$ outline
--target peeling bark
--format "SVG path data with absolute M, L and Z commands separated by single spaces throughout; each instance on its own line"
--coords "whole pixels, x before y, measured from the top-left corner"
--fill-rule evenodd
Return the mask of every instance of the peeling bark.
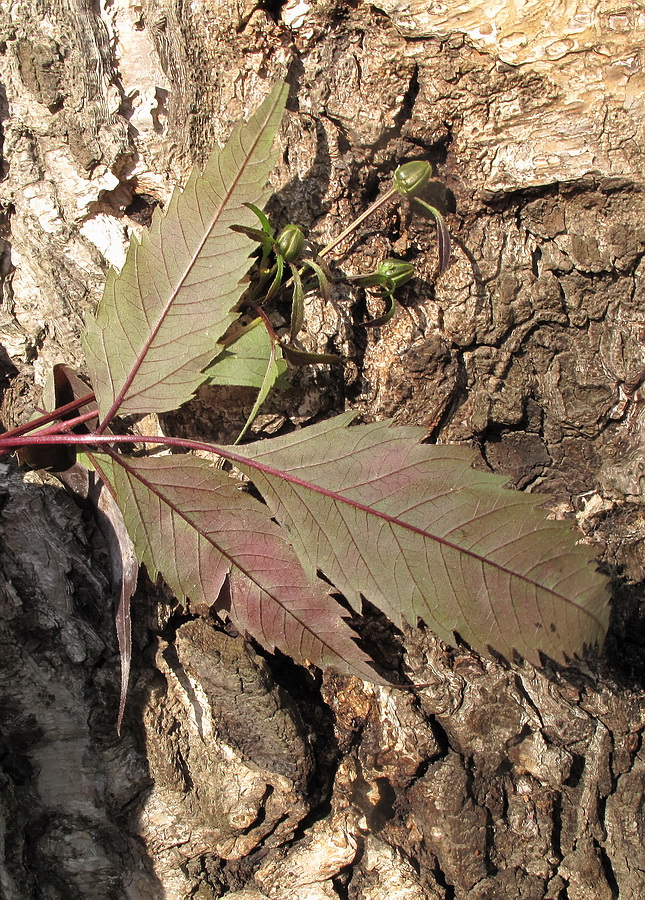
M 83 367 L 79 338 L 84 314 L 98 302 L 108 266 L 122 264 L 129 234 L 140 231 L 174 186 L 282 76 L 292 84 L 270 210 L 277 225 L 296 220 L 325 243 L 384 187 L 398 163 L 427 158 L 437 167 L 436 204 L 446 213 L 456 243 L 453 265 L 437 282 L 434 227 L 404 208 L 387 207 L 335 265 L 351 275 L 396 252 L 414 262 L 420 275 L 402 291 L 402 308 L 387 326 L 371 332 L 359 323 L 382 312 L 375 298 L 343 287 L 332 303 L 308 297 L 306 348 L 344 354 L 344 374 L 303 370 L 288 393 L 273 396 L 257 423 L 260 435 L 352 406 L 365 416 L 422 424 L 434 440 L 467 442 L 481 449 L 481 465 L 506 474 L 517 488 L 548 494 L 555 516 L 575 518 L 615 581 L 614 622 L 604 655 L 567 669 L 479 659 L 466 648 L 448 648 L 422 628 L 399 634 L 369 613 L 364 638 L 422 687 L 409 691 L 379 688 L 263 655 L 210 618 L 197 618 L 149 583 L 135 598 L 133 687 L 122 738 L 117 739 L 118 667 L 106 554 L 99 532 L 57 485 L 1 466 L 0 699 L 3 715 L 0 761 L 0 892 L 7 900 L 80 898 L 278 900 L 449 900 L 577 900 L 642 897 L 645 892 L 643 627 L 645 298 L 643 16 L 638 4 L 573 0 L 547 8 L 541 2 L 445 4 L 380 0 L 376 5 L 289 1 L 285 5 L 148 0 L 144 3 L 11 0 L 0 18 L 2 180 L 0 184 L 0 310 L 5 426 L 23 419 L 56 361 Z M 248 391 L 205 390 L 167 423 L 183 434 L 228 440 L 237 434 L 254 400 Z

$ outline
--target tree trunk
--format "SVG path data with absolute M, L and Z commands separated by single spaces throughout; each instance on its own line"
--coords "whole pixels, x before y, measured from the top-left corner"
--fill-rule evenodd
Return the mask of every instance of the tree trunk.
M 344 355 L 344 378 L 323 368 L 299 373 L 291 390 L 270 400 L 256 426 L 264 433 L 352 407 L 364 416 L 423 425 L 434 440 L 467 442 L 481 450 L 481 465 L 507 475 L 518 488 L 547 494 L 556 517 L 575 518 L 614 580 L 613 624 L 604 654 L 567 669 L 481 659 L 464 647 L 448 648 L 422 627 L 400 634 L 369 613 L 365 634 L 421 688 L 411 691 L 380 688 L 327 672 L 320 676 L 268 656 L 208 618 L 197 618 L 149 582 L 134 597 L 134 681 L 122 738 L 115 731 L 119 676 L 106 552 L 97 530 L 56 483 L 2 464 L 1 637 L 0 894 L 8 900 L 185 898 L 243 900 L 439 900 L 638 899 L 645 895 L 643 624 L 645 454 L 643 449 L 645 338 L 643 191 L 645 120 L 642 5 L 586 0 L 429 4 L 420 0 L 343 3 L 150 0 L 139 5 L 123 0 L 7 0 L 1 28 L 3 180 L 0 184 L 4 425 L 24 419 L 55 361 L 82 367 L 82 316 L 98 302 L 108 266 L 122 264 L 129 234 L 145 226 L 153 210 L 280 76 L 292 84 L 270 209 L 276 225 L 297 221 L 324 242 L 369 204 L 403 160 L 429 158 L 437 168 L 436 202 L 447 214 L 454 241 L 453 265 L 438 281 L 433 224 L 394 206 L 384 209 L 338 266 L 351 275 L 396 252 L 414 260 L 418 273 L 393 321 L 378 330 L 358 324 L 381 311 L 375 298 L 340 288 L 333 304 L 308 299 L 306 346 Z M 248 392 L 203 391 L 169 423 L 184 434 L 227 440 L 235 436 L 253 401 Z

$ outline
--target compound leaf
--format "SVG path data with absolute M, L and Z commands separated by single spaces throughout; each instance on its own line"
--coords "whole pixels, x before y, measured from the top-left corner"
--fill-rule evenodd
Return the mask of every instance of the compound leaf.
M 456 446 L 420 444 L 423 428 L 393 426 L 386 422 L 350 427 L 351 412 L 286 436 L 219 452 L 231 459 L 251 478 L 288 535 L 309 577 L 320 571 L 357 607 L 363 595 L 397 623 L 421 619 L 443 639 L 453 643 L 455 632 L 484 655 L 491 647 L 511 659 L 514 651 L 539 664 L 539 650 L 559 661 L 603 640 L 608 620 L 607 581 L 593 568 L 591 549 L 577 542 L 577 533 L 565 523 L 552 520 L 540 505 L 546 499 L 503 488 L 503 478 L 471 468 L 472 452 Z
M 180 600 L 188 598 L 199 608 L 206 609 L 214 605 L 226 579 L 230 575 L 232 617 L 240 629 L 247 631 L 267 648 L 276 648 L 300 661 L 306 660 L 378 681 L 378 677 L 352 638 L 354 634 L 342 618 L 340 608 L 320 582 L 310 582 L 281 530 L 271 519 L 269 509 L 246 492 L 238 482 L 206 460 L 187 455 L 143 458 L 93 455 L 98 469 L 114 490 L 138 556 L 153 578 L 160 574 Z
M 254 218 L 247 201 L 262 205 L 267 197 L 265 186 L 274 162 L 272 147 L 289 88 L 281 81 L 247 123 L 238 123 L 224 149 L 213 152 L 201 176 L 195 168 L 182 192 L 176 188 L 165 214 L 155 213 L 151 228 L 138 240 L 132 238 L 125 265 L 119 274 L 111 271 L 95 318 L 88 318 L 85 348 L 88 366 L 104 423 L 116 414 L 158 413 L 173 410 L 190 398 L 204 379 L 203 369 L 217 353 L 217 341 L 237 315 L 231 312 L 245 287 L 239 283 L 249 266 L 254 243 L 245 235 L 230 229 L 233 224 L 252 224 Z

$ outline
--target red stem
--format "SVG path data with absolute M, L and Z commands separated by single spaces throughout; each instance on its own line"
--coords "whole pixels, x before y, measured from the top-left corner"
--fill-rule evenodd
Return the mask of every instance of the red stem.
M 0 435 L 0 452 L 10 452 L 23 446 L 46 445 L 63 445 L 98 446 L 120 443 L 127 443 L 162 444 L 185 449 L 199 449 L 218 454 L 221 448 L 217 445 L 166 436 L 136 435 L 105 435 L 97 432 L 84 434 L 64 434 L 59 432 L 74 426 L 91 417 L 96 417 L 96 410 L 77 418 L 53 427 L 52 429 L 24 437 Z M 242 461 L 242 456 L 232 455 Z
M 87 421 L 97 418 L 98 411 L 96 409 L 69 420 L 59 422 L 34 434 L 26 436 L 17 446 L 31 446 L 37 443 L 45 443 L 36 439 L 41 436 L 53 436 L 60 435 Z M 16 446 L 15 441 L 20 441 L 21 436 L 27 428 L 42 420 L 48 421 L 52 419 L 53 413 L 42 417 L 26 425 L 0 435 L 0 457 L 12 451 Z M 61 407 L 53 412 L 57 414 L 66 407 Z M 78 401 L 73 402 L 78 406 Z M 79 436 L 71 436 L 67 435 L 74 438 Z
M 57 419 L 61 419 L 69 412 L 74 411 L 91 402 L 95 399 L 95 394 L 92 392 L 84 396 L 76 399 L 23 425 L 12 429 L 0 435 L 0 439 L 22 435 L 38 428 L 42 425 L 46 424 Z M 96 411 L 92 415 L 94 416 L 98 415 Z
M 251 308 L 253 309 L 257 316 L 261 318 L 266 328 L 272 342 L 273 343 L 279 343 L 278 339 L 272 324 L 267 314 L 260 306 L 255 303 L 250 303 Z

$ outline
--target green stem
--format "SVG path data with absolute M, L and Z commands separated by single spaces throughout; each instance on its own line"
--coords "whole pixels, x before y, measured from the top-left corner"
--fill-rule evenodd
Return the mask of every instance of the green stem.
M 331 251 L 339 243 L 350 234 L 368 217 L 383 205 L 397 193 L 396 187 L 392 186 L 383 196 L 379 198 L 373 203 L 335 238 L 321 250 L 318 255 L 322 257 Z
M 333 249 L 345 238 L 350 234 L 367 218 L 387 202 L 391 198 L 398 193 L 395 187 L 391 187 L 384 195 L 375 201 L 334 239 L 328 244 L 318 253 L 318 257 L 322 257 L 327 254 Z M 290 277 L 280 289 L 282 291 L 289 288 L 294 282 L 294 278 Z M 306 265 L 297 271 L 301 277 L 305 273 Z
M 261 276 L 258 282 L 247 297 L 244 298 L 244 303 L 253 303 L 263 291 L 270 279 L 274 279 L 276 272 L 278 266 L 274 265 Z

